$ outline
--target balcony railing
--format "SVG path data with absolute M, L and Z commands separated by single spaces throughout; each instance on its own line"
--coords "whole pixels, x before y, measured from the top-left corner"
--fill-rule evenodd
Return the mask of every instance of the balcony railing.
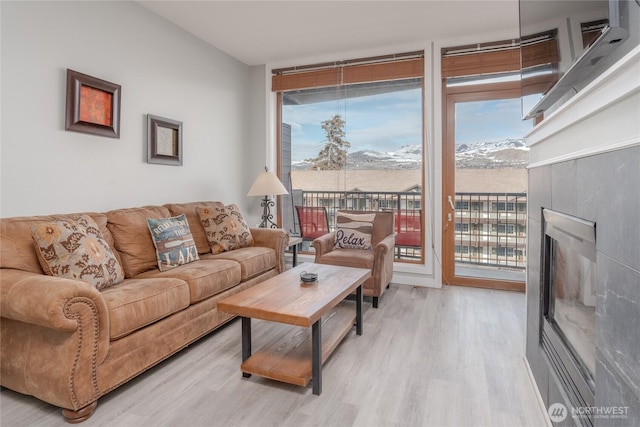
M 456 193 L 455 202 L 455 260 L 460 263 L 520 269 L 524 269 L 526 265 L 526 234 L 527 202 L 526 193 Z M 403 217 L 419 217 L 417 230 L 420 234 L 419 245 L 405 246 L 396 245 L 396 261 L 411 261 L 422 260 L 422 251 L 424 239 L 424 222 L 422 200 L 422 193 L 416 192 L 306 191 L 302 190 L 302 206 L 324 206 L 327 210 L 330 230 L 335 230 L 335 212 L 342 209 L 370 211 L 395 211 L 397 220 L 396 232 L 416 231 L 416 221 L 397 221 Z
M 526 240 L 527 198 L 526 193 L 456 193 L 455 202 L 455 259 L 458 263 L 519 269 L 524 269 L 526 265 Z
M 410 246 L 402 246 L 396 245 L 395 258 L 401 261 L 411 261 L 422 260 L 422 244 L 423 238 L 421 232 L 423 219 L 421 218 L 422 206 L 422 195 L 418 192 L 383 192 L 335 191 L 310 191 L 302 190 L 302 206 L 321 206 L 327 208 L 329 226 L 330 230 L 334 231 L 335 227 L 336 210 L 386 211 L 395 211 L 397 222 L 401 218 L 411 217 L 412 221 L 401 221 L 396 223 L 396 232 L 412 232 L 417 231 L 421 237 L 417 243 Z

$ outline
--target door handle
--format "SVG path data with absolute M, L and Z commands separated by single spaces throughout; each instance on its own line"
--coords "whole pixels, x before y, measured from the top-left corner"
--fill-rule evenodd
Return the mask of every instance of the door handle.
M 448 202 L 452 210 L 455 210 L 455 206 L 452 200 L 452 198 L 449 194 L 448 198 Z

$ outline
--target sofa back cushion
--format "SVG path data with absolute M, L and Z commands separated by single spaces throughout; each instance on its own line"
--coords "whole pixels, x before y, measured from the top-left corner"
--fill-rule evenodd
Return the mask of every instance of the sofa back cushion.
M 204 229 L 197 211 L 197 208 L 206 208 L 211 209 L 224 207 L 223 203 L 215 201 L 205 201 L 203 202 L 194 202 L 179 204 L 169 204 L 165 205 L 170 211 L 172 216 L 176 216 L 181 214 L 185 214 L 187 218 L 191 232 L 197 248 L 200 255 L 212 252 Z
M 151 218 L 155 219 L 164 218 L 171 216 L 169 209 L 163 206 L 146 206 L 144 207 L 114 210 L 107 213 L 107 225 L 114 239 L 115 248 L 120 254 L 121 262 L 127 278 L 134 277 L 143 272 L 157 268 L 156 250 L 148 226 L 147 219 Z
M 100 213 L 76 213 L 72 214 L 65 214 L 42 216 L 13 217 L 0 219 L 0 268 L 8 268 L 42 274 L 44 273 L 38 259 L 33 238 L 31 232 L 32 227 L 40 223 L 63 220 L 70 217 L 75 218 L 79 217 L 83 215 L 88 215 L 95 221 L 102 236 L 112 249 L 115 248 L 113 238 L 107 226 L 107 215 Z M 121 262 L 119 254 L 115 253 L 116 259 Z

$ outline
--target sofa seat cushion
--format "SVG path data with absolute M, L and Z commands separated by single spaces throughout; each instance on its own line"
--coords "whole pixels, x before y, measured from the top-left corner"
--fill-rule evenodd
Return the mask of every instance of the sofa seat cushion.
M 162 272 L 158 269 L 139 274 L 136 278 L 144 279 L 167 278 L 174 278 L 182 280 L 188 284 L 191 304 L 198 302 L 235 286 L 241 282 L 241 269 L 240 264 L 232 260 L 220 259 L 200 259 L 200 260 L 174 268 L 170 270 Z
M 241 270 L 241 280 L 244 281 L 261 274 L 271 269 L 276 267 L 276 255 L 274 250 L 266 247 L 247 247 L 213 255 L 203 255 L 207 259 L 223 259 L 232 260 L 240 264 Z
M 361 268 L 372 269 L 374 262 L 374 251 L 368 251 L 357 249 L 333 249 L 333 250 L 323 255 L 315 261 L 321 264 L 326 264 L 340 266 Z
M 109 311 L 110 335 L 111 340 L 118 339 L 161 319 L 188 307 L 190 297 L 188 284 L 183 280 L 172 278 L 154 279 L 156 280 L 136 279 L 127 279 L 122 283 L 110 287 L 101 292 Z

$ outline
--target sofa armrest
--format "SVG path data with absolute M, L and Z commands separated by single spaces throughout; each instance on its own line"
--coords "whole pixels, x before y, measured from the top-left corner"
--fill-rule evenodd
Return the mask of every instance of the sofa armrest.
M 0 310 L 2 317 L 14 319 L 26 323 L 34 324 L 62 331 L 71 332 L 77 329 L 79 321 L 70 312 L 74 299 L 87 299 L 95 308 L 95 315 L 100 316 L 101 324 L 108 326 L 107 311 L 106 305 L 99 291 L 94 287 L 82 281 L 62 278 L 18 270 L 3 269 L 0 280 Z M 108 327 L 103 329 L 108 337 Z
M 96 400 L 101 395 L 96 378 L 97 367 L 106 359 L 109 348 L 109 322 L 107 306 L 99 291 L 85 282 L 49 276 L 42 274 L 11 269 L 2 269 L 0 276 L 1 352 L 2 385 L 19 392 L 32 395 L 62 408 L 79 409 Z
M 315 250 L 315 257 L 316 263 L 319 258 L 332 250 L 335 242 L 335 232 L 331 232 L 317 238 L 313 240 L 312 244 Z
M 254 240 L 254 246 L 267 247 L 273 249 L 276 254 L 276 266 L 279 273 L 285 271 L 285 260 L 284 253 L 288 245 L 289 235 L 284 229 L 262 228 L 250 228 L 250 231 Z
M 391 253 L 393 259 L 393 254 L 395 246 L 395 234 L 390 234 L 382 240 L 373 248 L 376 254 L 376 257 L 385 257 L 389 253 Z

